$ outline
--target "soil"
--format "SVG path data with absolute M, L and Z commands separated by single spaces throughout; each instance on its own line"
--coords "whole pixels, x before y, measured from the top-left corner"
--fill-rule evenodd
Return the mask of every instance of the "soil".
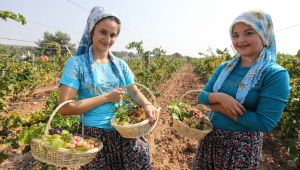
M 8 107 L 7 112 L 10 113 L 14 112 L 19 113 L 29 113 L 34 111 L 38 109 L 42 109 L 45 105 L 46 100 L 49 95 L 50 92 L 54 90 L 58 89 L 58 85 L 54 83 L 50 83 L 52 84 L 49 84 L 37 87 L 32 93 L 26 95 L 22 95 L 17 101 L 13 101 L 11 98 L 7 103 L 8 103 Z
M 146 137 L 150 147 L 151 161 L 154 170 L 183 170 L 190 169 L 197 146 L 197 142 L 183 137 L 177 134 L 172 128 L 172 123 L 171 118 L 167 110 L 167 106 L 169 105 L 170 101 L 179 99 L 182 95 L 191 90 L 200 90 L 204 87 L 203 82 L 200 77 L 193 73 L 192 69 L 194 68 L 188 63 L 175 73 L 174 72 L 167 81 L 159 85 L 158 88 L 161 93 L 156 99 L 157 104 L 161 107 L 161 113 L 159 122 L 156 128 L 148 135 Z M 287 155 L 287 150 L 280 141 L 278 136 L 279 132 L 275 131 L 264 135 L 264 140 L 263 153 L 259 170 L 292 170 L 296 169 L 287 166 L 287 160 L 292 159 Z M 9 105 L 9 112 L 16 112 L 27 113 L 44 107 L 45 101 L 50 91 L 56 89 L 58 85 L 51 85 L 38 88 L 35 92 L 19 101 L 15 101 Z M 0 165 L 0 169 L 14 163 L 13 161 L 19 161 L 23 155 L 17 154 L 15 158 L 11 158 L 5 161 Z M 197 94 L 191 93 L 185 97 L 184 100 L 191 103 L 196 103 Z M 25 153 L 24 157 L 32 162 L 32 157 Z

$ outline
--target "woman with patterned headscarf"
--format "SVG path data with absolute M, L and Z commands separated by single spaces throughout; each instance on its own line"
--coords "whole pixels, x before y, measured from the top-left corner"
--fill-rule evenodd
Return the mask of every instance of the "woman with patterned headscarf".
M 76 102 L 67 104 L 60 110 L 62 115 L 76 115 L 84 113 L 84 132 L 85 134 L 96 138 L 103 142 L 103 148 L 92 162 L 81 169 L 151 169 L 149 150 L 148 145 L 144 138 L 128 139 L 121 137 L 119 133 L 111 126 L 110 122 L 115 113 L 116 103 L 120 102 L 125 92 L 121 87 L 134 83 L 134 75 L 126 63 L 121 59 L 114 56 L 109 50 L 114 43 L 120 31 L 120 20 L 113 12 L 101 7 L 94 7 L 91 11 L 87 20 L 87 24 L 83 33 L 80 44 L 77 50 L 76 55 L 70 58 L 65 65 L 60 82 L 60 103 L 72 99 L 78 100 Z M 127 87 L 129 96 L 137 103 L 142 106 L 148 115 L 151 124 L 156 121 L 157 110 L 145 97 L 138 89 L 135 85 Z M 80 122 L 83 120 L 81 116 Z
M 262 151 L 263 133 L 271 131 L 276 125 L 288 101 L 290 89 L 289 80 L 289 75 L 286 69 L 276 64 L 276 45 L 271 16 L 261 11 L 249 11 L 241 14 L 234 20 L 230 28 L 230 36 L 237 55 L 231 60 L 221 64 L 215 71 L 206 85 L 203 92 L 200 93 L 198 97 L 199 103 L 205 104 L 211 107 L 210 119 L 214 127 L 213 131 L 204 138 L 199 144 L 198 149 L 193 164 L 193 169 L 257 169 L 259 165 L 259 161 Z

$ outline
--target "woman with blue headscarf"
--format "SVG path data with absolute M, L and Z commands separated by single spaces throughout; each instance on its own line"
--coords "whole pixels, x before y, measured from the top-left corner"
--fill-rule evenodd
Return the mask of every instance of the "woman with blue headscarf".
M 230 28 L 230 36 L 237 55 L 231 60 L 221 64 L 215 71 L 205 86 L 204 91 L 200 93 L 198 97 L 199 103 L 205 104 L 211 107 L 210 119 L 214 127 L 213 131 L 204 138 L 199 144 L 198 149 L 193 162 L 193 169 L 248 169 L 257 169 L 259 165 L 259 161 L 262 151 L 263 133 L 271 131 L 276 125 L 288 101 L 290 89 L 289 80 L 289 75 L 286 69 L 276 64 L 276 45 L 271 16 L 261 11 L 249 11 L 241 14 L 234 20 Z
M 113 12 L 101 7 L 94 7 L 91 11 L 87 20 L 87 24 L 83 33 L 80 44 L 77 50 L 76 55 L 70 58 L 65 65 L 60 82 L 60 95 L 59 97 L 60 103 L 72 99 L 77 100 L 76 102 L 67 104 L 60 110 L 62 115 L 76 115 L 84 113 L 84 134 L 97 138 L 103 142 L 103 148 L 92 162 L 81 169 L 151 169 L 150 158 L 148 145 L 144 138 L 130 139 L 123 138 L 110 124 L 111 120 L 115 113 L 116 103 L 120 102 L 125 92 L 121 87 L 134 83 L 134 75 L 126 63 L 121 59 L 114 56 L 109 50 L 114 43 L 120 31 L 120 20 Z M 156 118 L 157 110 L 145 97 L 138 89 L 135 85 L 127 87 L 130 96 L 135 102 L 143 107 L 149 118 L 150 123 L 154 123 Z

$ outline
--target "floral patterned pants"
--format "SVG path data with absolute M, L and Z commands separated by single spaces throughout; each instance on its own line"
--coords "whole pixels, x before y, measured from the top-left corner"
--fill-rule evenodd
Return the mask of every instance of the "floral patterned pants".
M 222 170 L 224 169 L 229 170 L 250 170 L 257 169 L 259 165 L 259 161 L 261 156 L 263 139 L 263 132 L 236 132 L 226 131 L 219 129 L 213 129 L 213 131 L 209 134 L 201 141 L 199 143 L 198 149 L 196 155 L 195 154 L 192 170 Z
M 98 128 L 84 126 L 85 135 L 93 137 L 98 139 L 103 142 L 103 148 L 98 154 L 96 158 L 90 163 L 80 168 L 86 170 L 102 169 L 109 170 L 151 170 L 152 168 L 150 162 L 149 146 L 143 137 L 134 139 L 130 139 L 124 138 L 116 131 L 109 130 Z M 79 128 L 77 132 L 81 132 L 81 128 Z

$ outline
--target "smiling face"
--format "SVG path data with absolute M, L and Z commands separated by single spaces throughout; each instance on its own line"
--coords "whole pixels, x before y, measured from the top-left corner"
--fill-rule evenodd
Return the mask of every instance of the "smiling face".
M 241 56 L 242 57 L 249 57 L 252 59 L 256 59 L 259 55 L 263 48 L 264 47 L 263 42 L 261 38 L 257 33 L 256 31 L 246 24 L 241 22 L 237 22 L 233 27 L 232 32 L 232 43 L 235 49 Z
M 119 32 L 120 26 L 117 22 L 108 18 L 107 18 L 103 20 L 102 20 L 96 24 L 93 30 L 91 36 L 92 34 L 93 49 L 94 49 L 100 52 L 107 52 L 112 45 L 113 45 L 117 38 Z

